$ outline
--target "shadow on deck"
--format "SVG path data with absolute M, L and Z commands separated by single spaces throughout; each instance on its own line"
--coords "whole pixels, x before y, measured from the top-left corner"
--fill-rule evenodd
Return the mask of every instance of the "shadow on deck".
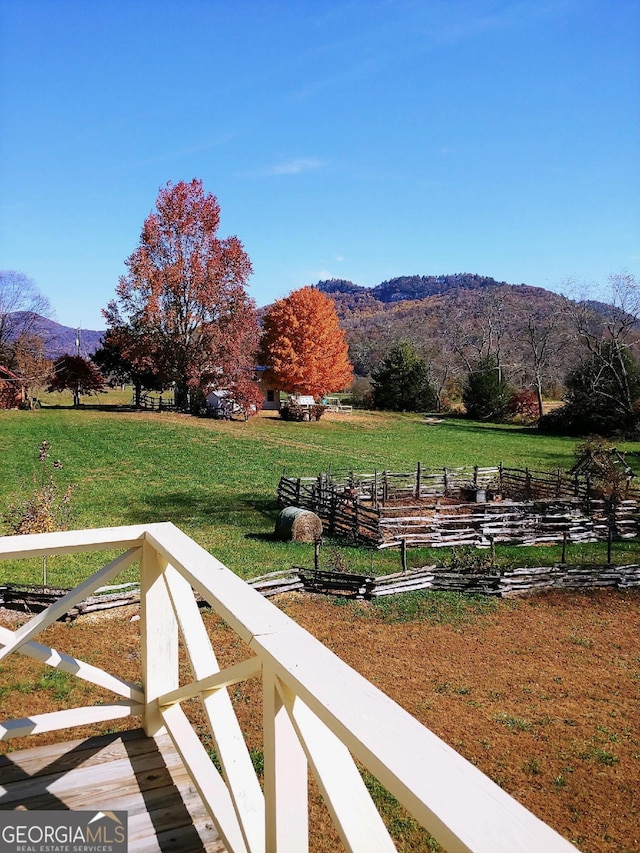
M 128 850 L 132 853 L 145 853 L 153 851 L 184 853 L 199 851 L 222 853 L 224 847 L 168 735 L 148 738 L 141 729 L 12 752 L 0 757 L 0 809 L 121 811 L 128 812 Z

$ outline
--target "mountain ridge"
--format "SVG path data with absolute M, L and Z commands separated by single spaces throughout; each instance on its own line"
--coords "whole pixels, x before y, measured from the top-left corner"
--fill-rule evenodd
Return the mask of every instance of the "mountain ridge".
M 52 360 L 68 354 L 77 354 L 78 350 L 83 357 L 87 358 L 95 352 L 100 346 L 106 330 L 96 330 L 80 329 L 63 325 L 51 319 L 32 312 L 11 312 L 18 319 L 17 328 L 23 328 L 21 320 L 26 314 L 30 318 L 28 323 L 29 331 L 42 339 L 44 343 L 45 357 Z
M 453 290 L 462 289 L 468 290 L 496 286 L 505 286 L 516 287 L 521 286 L 502 281 L 498 281 L 491 277 L 472 273 L 456 273 L 440 275 L 419 275 L 401 276 L 386 280 L 371 288 L 365 287 L 345 279 L 331 279 L 317 282 L 316 287 L 326 293 L 349 293 L 370 294 L 379 301 L 386 303 L 409 300 L 419 300 L 430 296 L 441 295 Z

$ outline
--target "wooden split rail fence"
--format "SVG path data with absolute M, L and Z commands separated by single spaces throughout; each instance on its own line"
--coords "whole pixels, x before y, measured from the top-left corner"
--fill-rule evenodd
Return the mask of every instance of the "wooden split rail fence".
M 173 397 L 154 396 L 149 394 L 142 394 L 138 402 L 135 395 L 132 397 L 131 406 L 139 405 L 140 408 L 153 411 L 161 411 L 174 410 L 176 407 Z
M 248 583 L 267 597 L 291 591 L 321 592 L 326 594 L 349 595 L 354 598 L 368 599 L 420 590 L 446 591 L 497 596 L 507 598 L 534 592 L 554 590 L 604 588 L 608 587 L 624 590 L 640 586 L 640 565 L 570 565 L 556 564 L 551 566 L 475 571 L 463 571 L 449 567 L 432 565 L 376 577 L 369 577 L 324 571 L 317 573 L 312 569 L 293 568 L 254 579 Z
M 554 473 L 500 467 L 484 468 L 426 469 L 419 464 L 414 472 L 400 474 L 387 472 L 365 475 L 349 472 L 340 476 L 328 473 L 312 477 L 281 477 L 278 487 L 278 502 L 281 507 L 294 506 L 314 511 L 322 520 L 325 532 L 381 547 L 397 546 L 404 541 L 407 545 L 430 547 L 472 545 L 485 547 L 494 542 L 529 545 L 568 542 L 595 542 L 609 538 L 624 539 L 638 536 L 640 491 L 630 480 L 624 495 L 612 505 L 600 497 L 589 475 Z
M 640 565 L 634 564 L 620 566 L 604 565 L 556 565 L 547 567 L 521 567 L 507 570 L 461 571 L 450 567 L 433 565 L 407 569 L 397 573 L 374 577 L 298 567 L 277 571 L 248 580 L 248 584 L 265 598 L 296 591 L 316 592 L 367 599 L 421 590 L 450 591 L 511 597 L 532 592 L 554 589 L 580 589 L 610 587 L 622 590 L 640 586 Z M 0 605 L 32 613 L 41 611 L 70 591 L 18 585 L 6 585 L 0 588 Z M 68 621 L 93 612 L 141 602 L 138 584 L 122 584 L 121 588 L 109 587 L 103 589 L 115 591 L 89 596 L 76 604 L 61 617 Z
M 70 589 L 64 589 L 22 584 L 8 583 L 0 587 L 0 606 L 29 613 L 37 613 L 51 605 L 69 593 Z M 95 593 L 78 602 L 64 614 L 65 620 L 70 621 L 78 616 L 94 612 L 132 604 L 140 603 L 140 591 L 138 583 L 125 583 L 119 585 L 100 588 Z
M 580 499 L 572 498 L 561 502 L 555 499 L 524 502 L 504 501 L 479 504 L 437 505 L 427 511 L 420 507 L 382 508 L 379 519 L 380 531 L 379 547 L 397 546 L 404 540 L 408 545 L 433 547 L 471 545 L 487 547 L 494 543 L 534 545 L 568 542 L 593 542 L 607 540 L 611 525 L 617 539 L 635 538 L 638 533 L 638 503 L 630 500 L 620 502 L 615 509 L 614 517 L 610 517 L 605 502 L 592 500 L 588 511 Z

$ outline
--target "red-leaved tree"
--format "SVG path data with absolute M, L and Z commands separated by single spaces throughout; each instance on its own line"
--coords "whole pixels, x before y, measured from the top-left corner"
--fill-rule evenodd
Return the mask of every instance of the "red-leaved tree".
M 228 388 L 252 371 L 259 334 L 255 303 L 244 290 L 253 267 L 238 237 L 219 238 L 220 207 L 215 196 L 204 192 L 201 180 L 194 179 L 190 182 L 169 183 L 159 191 L 155 209 L 144 222 L 139 245 L 126 261 L 128 273 L 119 280 L 116 297 L 103 313 L 125 357 L 140 371 L 154 370 L 166 380 L 175 383 L 176 404 L 186 409 L 193 404 L 195 390 L 206 391 L 204 376 L 209 378 L 209 387 Z
M 54 362 L 52 375 L 46 390 L 52 392 L 69 390 L 72 394 L 74 407 L 80 407 L 80 395 L 91 395 L 104 392 L 104 379 L 96 367 L 90 362 L 79 356 L 73 356 L 67 354 L 59 358 Z
M 348 347 L 332 299 L 314 287 L 307 286 L 293 292 L 287 297 L 277 301 L 270 306 L 264 319 L 263 353 L 282 389 L 289 393 L 302 393 L 318 397 L 348 386 L 353 378 L 353 369 L 348 357 Z

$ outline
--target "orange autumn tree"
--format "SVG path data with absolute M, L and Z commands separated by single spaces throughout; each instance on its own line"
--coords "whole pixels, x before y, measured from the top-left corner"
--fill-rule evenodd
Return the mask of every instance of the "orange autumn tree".
M 288 393 L 299 393 L 320 397 L 349 385 L 353 379 L 353 369 L 348 357 L 348 348 L 332 299 L 312 286 L 306 286 L 273 303 L 265 314 L 262 347 L 265 358 L 282 390 Z

